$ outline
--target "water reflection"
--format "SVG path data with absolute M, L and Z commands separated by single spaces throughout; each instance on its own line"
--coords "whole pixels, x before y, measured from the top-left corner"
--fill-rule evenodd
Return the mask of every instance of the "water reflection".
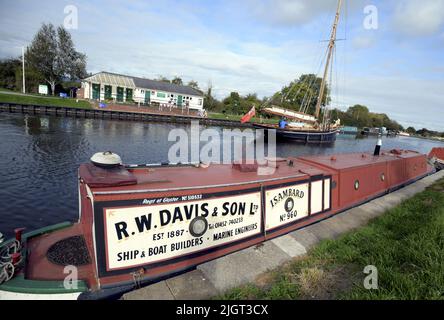
M 29 230 L 68 220 L 76 220 L 78 215 L 77 170 L 81 163 L 89 161 L 89 157 L 95 152 L 111 150 L 121 155 L 125 163 L 154 163 L 168 161 L 168 150 L 174 142 L 167 139 L 171 129 L 180 128 L 190 133 L 190 125 L 167 123 L 145 123 L 122 121 L 41 116 L 2 114 L 0 118 L 0 153 L 0 167 L 2 174 L 0 181 L 0 201 L 2 205 L 0 211 L 0 230 L 8 236 L 12 235 L 11 230 L 18 226 L 26 226 Z M 342 152 L 353 152 L 372 151 L 376 142 L 376 138 L 357 139 L 349 135 L 339 135 L 335 144 L 321 147 L 317 145 L 303 145 L 286 142 L 279 143 L 276 150 L 277 156 L 293 156 L 311 154 L 326 154 Z M 444 146 L 443 143 L 405 137 L 383 138 L 383 148 L 389 149 L 396 148 L 411 149 L 426 153 L 434 146 Z M 223 128 L 217 127 L 200 126 L 200 130 L 210 128 L 222 135 Z M 200 142 L 201 149 L 207 142 Z

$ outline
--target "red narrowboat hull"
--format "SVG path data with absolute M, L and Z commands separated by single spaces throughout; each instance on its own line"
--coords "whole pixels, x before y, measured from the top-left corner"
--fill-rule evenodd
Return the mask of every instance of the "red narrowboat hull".
M 392 191 L 432 173 L 435 169 L 427 163 L 427 156 L 413 151 L 393 150 L 384 152 L 377 156 L 366 153 L 345 154 L 330 156 L 311 156 L 283 159 L 274 159 L 263 165 L 155 166 L 122 167 L 118 169 L 103 169 L 90 164 L 80 165 L 79 177 L 80 216 L 78 222 L 55 231 L 25 236 L 21 253 L 25 262 L 16 274 L 24 281 L 48 281 L 63 282 L 66 277 L 67 251 L 59 253 L 61 261 L 54 261 L 50 253 L 67 239 L 82 239 L 84 260 L 76 265 L 78 277 L 84 284 L 77 297 L 87 299 L 113 296 L 193 267 L 199 264 L 254 245 L 313 223 Z M 0 286 L 0 294 L 8 290 L 7 283 Z

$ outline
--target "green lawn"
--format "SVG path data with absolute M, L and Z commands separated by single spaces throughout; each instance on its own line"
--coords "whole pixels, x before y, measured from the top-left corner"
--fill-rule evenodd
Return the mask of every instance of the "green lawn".
M 45 96 L 29 95 L 23 96 L 25 95 L 10 94 L 2 90 L 0 93 L 0 102 L 26 104 L 38 105 L 51 106 L 72 107 L 86 109 L 91 109 L 91 105 L 88 101 L 80 100 L 76 103 L 76 99 Z
M 367 226 L 346 234 L 339 239 L 323 241 L 303 258 L 296 260 L 265 275 L 255 283 L 234 289 L 219 298 L 226 299 L 371 299 L 444 299 L 444 178 L 430 187 L 370 222 Z M 375 265 L 378 271 L 378 289 L 369 290 L 364 288 L 363 282 L 366 275 L 362 271 L 366 265 Z
M 214 113 L 210 112 L 209 114 L 208 112 L 208 118 L 215 119 L 222 119 L 234 121 L 240 121 L 243 115 L 224 114 L 222 113 Z M 253 117 L 250 121 L 250 123 L 257 122 L 262 123 L 273 124 L 277 124 L 279 120 L 278 119 Z

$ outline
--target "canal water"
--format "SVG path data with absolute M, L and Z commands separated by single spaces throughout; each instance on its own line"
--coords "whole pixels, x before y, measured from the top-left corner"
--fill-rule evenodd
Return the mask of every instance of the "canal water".
M 155 163 L 168 161 L 168 150 L 176 141 L 168 141 L 168 134 L 173 129 L 182 129 L 186 132 L 190 132 L 190 126 L 170 123 L 147 123 L 126 121 L 70 118 L 43 116 L 15 115 L 2 113 L 0 117 L 0 168 L 1 172 L 0 185 L 0 232 L 7 236 L 12 236 L 14 228 L 23 226 L 30 230 L 69 220 L 74 222 L 78 216 L 77 171 L 80 164 L 87 162 L 95 152 L 111 150 L 119 154 L 125 163 Z M 349 152 L 373 151 L 377 139 L 373 138 L 358 139 L 349 135 L 339 135 L 335 144 L 330 146 L 318 146 L 289 143 L 278 143 L 276 151 L 277 156 L 293 156 L 311 154 L 327 154 Z M 427 154 L 434 145 L 444 147 L 444 143 L 406 137 L 383 138 L 383 149 L 401 148 L 416 150 Z M 210 127 L 220 133 L 228 128 Z

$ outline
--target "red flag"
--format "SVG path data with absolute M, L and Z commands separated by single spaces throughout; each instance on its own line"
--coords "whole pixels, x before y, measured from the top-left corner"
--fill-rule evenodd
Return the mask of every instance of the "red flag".
M 255 106 L 253 105 L 251 109 L 241 118 L 241 123 L 244 123 L 250 121 L 250 120 L 255 114 Z

